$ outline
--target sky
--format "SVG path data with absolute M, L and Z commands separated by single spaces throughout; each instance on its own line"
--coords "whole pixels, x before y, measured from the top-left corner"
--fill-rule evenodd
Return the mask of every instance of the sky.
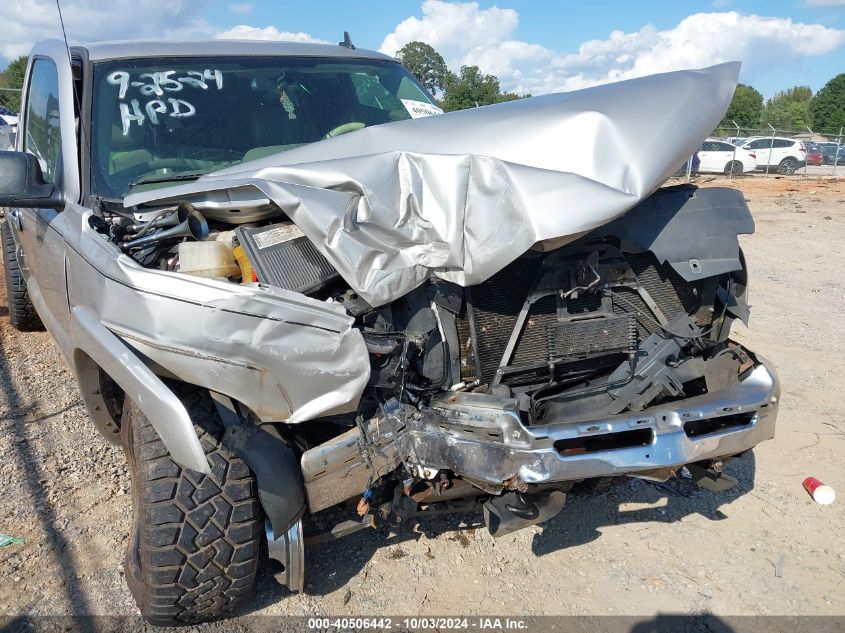
M 405 42 L 424 40 L 440 52 L 454 72 L 462 65 L 476 65 L 499 78 L 503 90 L 537 94 L 571 90 L 602 83 L 676 69 L 701 67 L 735 59 L 744 63 L 740 80 L 755 87 L 767 97 L 794 85 L 808 85 L 815 91 L 845 68 L 845 0 L 766 0 L 656 1 L 511 0 L 462 2 L 440 0 L 300 1 L 275 0 L 109 0 L 60 0 L 70 43 L 123 39 L 196 39 L 225 38 L 338 42 L 348 30 L 356 46 L 394 54 Z M 61 36 L 55 0 L 10 0 L 6 3 L 0 37 L 0 69 L 39 39 Z

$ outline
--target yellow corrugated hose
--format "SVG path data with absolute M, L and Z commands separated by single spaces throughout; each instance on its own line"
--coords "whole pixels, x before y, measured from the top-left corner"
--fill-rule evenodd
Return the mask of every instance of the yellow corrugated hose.
M 237 263 L 240 268 L 242 277 L 242 283 L 248 283 L 257 281 L 257 277 L 250 261 L 242 245 L 238 245 L 233 250 L 234 256 Z

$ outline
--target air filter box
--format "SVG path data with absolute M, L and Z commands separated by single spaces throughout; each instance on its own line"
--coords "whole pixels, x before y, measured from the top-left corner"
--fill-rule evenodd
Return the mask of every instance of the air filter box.
M 238 227 L 234 232 L 252 264 L 258 280 L 261 283 L 305 294 L 313 292 L 339 277 L 338 273 L 295 224 L 288 222 L 259 227 Z

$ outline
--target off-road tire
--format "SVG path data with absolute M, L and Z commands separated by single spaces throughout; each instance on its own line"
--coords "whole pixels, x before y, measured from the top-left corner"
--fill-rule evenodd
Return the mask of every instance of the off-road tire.
M 794 174 L 798 167 L 798 162 L 794 158 L 788 157 L 779 162 L 779 173 L 783 175 L 789 175 Z
M 174 462 L 154 428 L 133 401 L 126 399 L 120 428 L 131 473 L 133 522 L 124 562 L 127 583 L 144 617 L 155 625 L 185 624 L 211 620 L 224 615 L 252 594 L 258 566 L 262 519 L 255 478 L 246 464 L 221 444 L 222 429 L 217 412 L 207 392 L 195 389 L 176 387 L 176 391 L 190 415 L 212 470 L 211 476 L 182 468 Z
M 3 220 L 0 224 L 0 236 L 2 240 L 2 249 L 8 310 L 11 326 L 20 331 L 36 331 L 45 329 L 27 293 L 26 283 L 19 266 L 16 253 L 17 248 L 15 240 L 7 220 Z

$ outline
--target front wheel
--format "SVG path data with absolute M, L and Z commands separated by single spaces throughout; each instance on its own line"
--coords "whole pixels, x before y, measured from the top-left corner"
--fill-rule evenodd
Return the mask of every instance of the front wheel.
M 26 283 L 19 265 L 17 257 L 17 245 L 8 220 L 4 220 L 0 226 L 0 237 L 2 237 L 2 250 L 9 318 L 12 326 L 19 331 L 35 331 L 45 329 L 28 295 Z
M 124 407 L 121 430 L 132 479 L 132 528 L 124 561 L 127 583 L 144 617 L 155 625 L 168 625 L 194 623 L 218 618 L 251 595 L 256 580 L 262 522 L 255 477 L 245 463 L 222 445 L 223 427 L 207 391 L 183 389 L 179 394 L 194 424 L 212 471 L 210 476 L 182 468 L 174 462 L 158 434 L 136 404 L 127 397 Z
M 794 174 L 797 169 L 798 165 L 797 161 L 792 158 L 785 158 L 780 162 L 779 167 L 779 172 L 784 175 L 789 175 Z

